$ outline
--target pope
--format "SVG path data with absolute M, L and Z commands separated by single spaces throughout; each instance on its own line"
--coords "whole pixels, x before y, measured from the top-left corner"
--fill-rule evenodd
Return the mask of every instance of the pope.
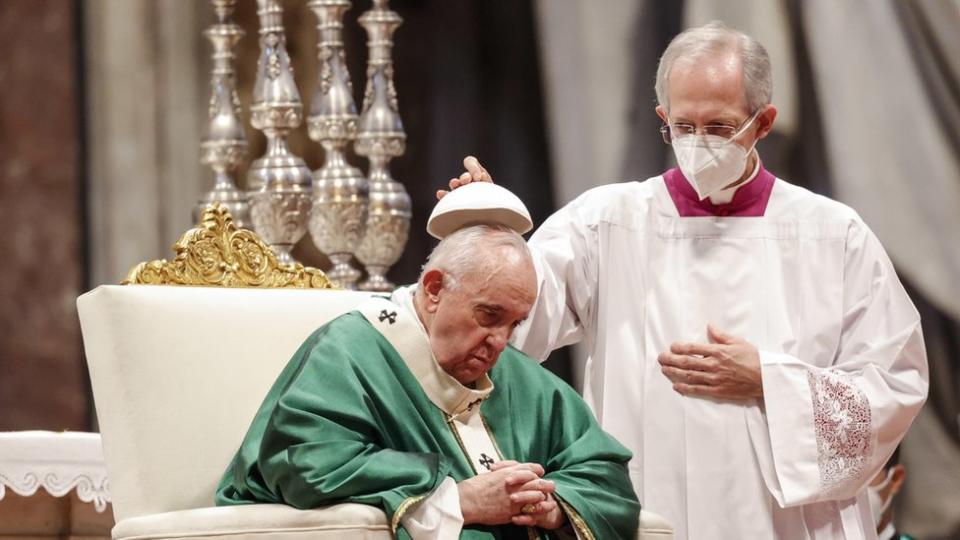
M 536 277 L 527 244 L 517 232 L 499 224 L 459 227 L 443 239 L 431 255 L 417 284 L 371 300 L 317 330 L 298 350 L 269 392 L 216 493 L 216 504 L 283 503 L 304 509 L 344 502 L 367 504 L 383 508 L 397 537 L 423 539 L 634 538 L 640 509 L 626 469 L 632 454 L 601 429 L 578 393 L 507 343 L 516 327 L 527 317 L 536 297 Z

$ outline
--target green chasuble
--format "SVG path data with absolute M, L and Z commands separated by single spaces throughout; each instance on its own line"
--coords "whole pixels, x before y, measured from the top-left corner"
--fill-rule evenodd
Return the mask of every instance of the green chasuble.
M 431 494 L 448 475 L 458 482 L 474 476 L 494 461 L 509 460 L 540 463 L 546 470 L 545 478 L 556 482 L 556 496 L 581 538 L 612 539 L 636 536 L 640 507 L 626 471 L 631 453 L 601 429 L 586 405 L 572 388 L 511 346 L 504 350 L 492 370 L 470 390 L 441 371 L 429 350 L 429 341 L 412 310 L 377 296 L 353 312 L 341 316 L 315 331 L 294 355 L 269 392 L 216 492 L 216 504 L 281 503 L 306 509 L 347 502 L 374 505 L 385 511 L 397 538 L 410 538 L 400 520 L 415 504 Z M 545 531 L 507 525 L 495 526 L 465 525 L 461 539 L 517 539 L 557 537 Z M 483 431 L 479 439 L 492 442 L 489 450 L 477 451 L 477 429 Z M 476 421 L 461 420 L 465 414 Z

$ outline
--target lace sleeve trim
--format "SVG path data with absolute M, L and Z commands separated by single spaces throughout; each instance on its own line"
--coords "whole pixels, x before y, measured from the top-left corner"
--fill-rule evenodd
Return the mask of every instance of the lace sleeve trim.
M 827 371 L 819 373 L 808 372 L 808 378 L 812 399 L 814 423 L 817 445 L 821 487 L 828 493 L 842 487 L 845 483 L 859 479 L 866 468 L 873 450 L 872 437 L 872 419 L 870 405 L 866 395 L 845 375 Z

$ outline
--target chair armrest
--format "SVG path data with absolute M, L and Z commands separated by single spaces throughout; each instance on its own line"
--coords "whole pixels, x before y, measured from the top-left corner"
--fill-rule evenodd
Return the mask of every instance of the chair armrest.
M 299 510 L 286 505 L 272 504 L 247 505 L 203 508 L 156 514 L 126 519 L 117 524 L 111 533 L 114 540 L 216 539 L 243 540 L 294 540 L 299 537 L 324 540 L 346 538 L 361 540 L 392 540 L 392 535 L 384 513 L 375 507 L 356 504 L 342 504 L 311 510 Z M 648 511 L 641 511 L 639 540 L 669 540 L 673 538 L 672 529 L 663 517 Z
M 673 537 L 673 530 L 666 519 L 659 515 L 645 510 L 641 510 L 640 519 L 640 529 L 638 537 L 641 540 L 671 540 Z
M 300 510 L 286 505 L 274 504 L 253 504 L 247 505 L 202 508 L 155 514 L 125 519 L 113 527 L 112 536 L 114 540 L 209 539 L 227 540 L 292 540 L 304 538 L 328 540 L 347 538 L 362 540 L 392 540 L 392 535 L 385 514 L 375 507 L 357 504 L 342 504 L 310 510 Z

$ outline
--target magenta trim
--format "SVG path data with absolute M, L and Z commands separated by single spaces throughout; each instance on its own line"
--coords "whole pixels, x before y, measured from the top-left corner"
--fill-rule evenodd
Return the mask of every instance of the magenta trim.
M 751 181 L 737 190 L 731 202 L 726 204 L 714 205 L 709 199 L 699 200 L 697 193 L 682 173 L 679 168 L 673 168 L 663 173 L 663 177 L 668 191 L 681 217 L 715 216 L 722 217 L 759 217 L 764 215 L 773 188 L 775 177 L 763 167 L 762 162 L 756 177 Z

